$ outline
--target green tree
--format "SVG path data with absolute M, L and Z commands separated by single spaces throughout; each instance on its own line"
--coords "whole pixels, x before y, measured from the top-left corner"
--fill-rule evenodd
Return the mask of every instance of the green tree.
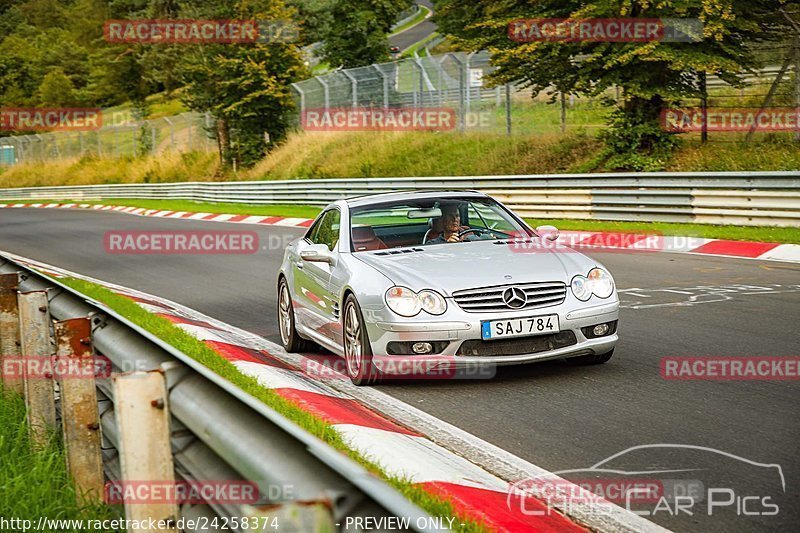
M 321 56 L 330 65 L 334 67 L 350 68 L 364 66 L 389 60 L 389 46 L 387 36 L 400 13 L 411 5 L 410 0 L 337 0 L 331 12 L 332 20 L 325 35 Z
M 55 68 L 45 75 L 38 90 L 38 103 L 45 107 L 68 107 L 77 105 L 77 101 L 74 84 L 61 68 Z
M 185 88 L 180 97 L 193 110 L 210 113 L 216 120 L 215 133 L 219 146 L 221 159 L 225 165 L 234 167 L 251 165 L 264 156 L 270 147 L 284 138 L 291 123 L 295 104 L 290 84 L 309 75 L 297 42 L 276 41 L 238 44 L 204 44 L 188 46 L 178 70 Z M 256 0 L 245 3 L 232 0 L 217 3 L 212 7 L 200 2 L 188 6 L 185 14 L 203 18 L 219 18 L 257 20 L 264 24 L 291 20 L 295 13 L 280 1 Z
M 653 169 L 662 165 L 663 158 L 675 144 L 674 136 L 664 133 L 659 126 L 658 119 L 661 109 L 685 98 L 700 96 L 699 73 L 715 74 L 732 85 L 738 86 L 742 75 L 758 65 L 751 45 L 783 39 L 790 31 L 789 24 L 778 11 L 794 0 L 628 0 L 547 0 L 498 2 L 489 0 L 477 0 L 466 5 L 458 0 L 438 0 L 436 4 L 437 20 L 441 29 L 453 36 L 457 46 L 466 50 L 490 49 L 498 70 L 489 78 L 499 83 L 517 81 L 537 92 L 553 87 L 575 94 L 598 95 L 613 86 L 623 88 L 623 100 L 612 117 L 606 139 L 611 157 L 609 166 L 625 166 L 636 169 Z M 515 42 L 508 37 L 508 24 L 515 19 L 546 18 L 582 19 L 619 17 L 664 18 L 698 18 L 703 24 L 702 40 L 695 42 L 610 43 L 606 42 Z

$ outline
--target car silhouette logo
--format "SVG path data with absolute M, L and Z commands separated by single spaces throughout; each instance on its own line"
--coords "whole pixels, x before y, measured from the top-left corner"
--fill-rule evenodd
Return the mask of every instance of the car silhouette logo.
M 518 287 L 510 287 L 505 290 L 502 296 L 503 300 L 508 307 L 514 309 L 518 309 L 524 307 L 527 302 L 527 297 L 524 291 Z

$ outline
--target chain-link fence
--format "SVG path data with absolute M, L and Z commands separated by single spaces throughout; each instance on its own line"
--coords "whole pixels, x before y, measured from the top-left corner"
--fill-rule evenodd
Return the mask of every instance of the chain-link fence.
M 554 88 L 536 94 L 515 84 L 490 87 L 486 76 L 494 71 L 488 52 L 431 55 L 426 47 L 422 55 L 365 67 L 341 70 L 293 84 L 299 110 L 298 127 L 303 127 L 301 118 L 305 110 L 312 110 L 407 107 L 411 108 L 444 107 L 452 109 L 458 120 L 458 131 L 489 131 L 528 135 L 547 134 L 579 129 L 591 130 L 605 128 L 610 109 L 603 100 L 619 101 L 623 96 L 620 88 L 612 88 L 600 95 L 589 97 L 558 93 Z M 800 50 L 787 43 L 772 50 L 773 62 L 783 61 L 783 66 L 768 66 L 744 78 L 745 86 L 735 89 L 714 75 L 707 76 L 705 103 L 699 98 L 687 98 L 680 105 L 686 108 L 725 108 L 800 107 Z M 741 132 L 735 135 L 719 134 L 711 136 L 709 140 L 727 140 L 743 136 Z
M 173 116 L 150 120 L 136 121 L 126 118 L 124 113 L 105 115 L 105 126 L 94 130 L 84 131 L 65 131 L 4 137 L 0 137 L 0 165 L 7 165 L 65 159 L 73 159 L 89 156 L 105 158 L 133 157 L 150 154 L 157 155 L 172 152 L 207 151 L 216 149 L 216 143 L 211 136 L 212 124 L 210 115 L 189 112 Z
M 456 131 L 481 131 L 521 135 L 557 134 L 564 131 L 595 130 L 605 127 L 610 109 L 602 99 L 620 100 L 622 91 L 613 88 L 598 96 L 584 97 L 548 90 L 535 94 L 514 84 L 490 87 L 485 77 L 494 71 L 488 52 L 431 55 L 426 48 L 422 55 L 370 66 L 336 71 L 293 84 L 297 102 L 297 127 L 303 128 L 301 117 L 309 110 L 380 108 L 448 108 L 457 120 Z M 194 113 L 185 114 L 144 121 L 114 121 L 97 130 L 47 133 L 0 138 L 0 165 L 88 156 L 115 157 L 215 149 L 211 116 Z M 745 87 L 733 88 L 715 76 L 707 76 L 707 99 L 687 99 L 681 104 L 686 107 L 725 109 L 778 107 L 800 109 L 800 50 L 787 45 L 775 48 L 775 56 L 783 65 L 768 66 L 745 78 Z M 710 141 L 737 141 L 747 138 L 747 132 L 715 132 L 707 136 Z M 758 136 L 781 135 L 800 140 L 800 125 L 795 132 L 759 132 Z M 696 131 L 688 134 L 686 138 L 700 140 L 702 134 Z

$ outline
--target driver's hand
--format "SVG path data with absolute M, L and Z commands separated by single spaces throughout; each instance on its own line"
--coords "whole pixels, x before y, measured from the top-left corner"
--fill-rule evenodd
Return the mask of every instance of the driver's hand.
M 458 234 L 454 233 L 447 238 L 447 242 L 460 242 L 461 239 L 459 238 Z

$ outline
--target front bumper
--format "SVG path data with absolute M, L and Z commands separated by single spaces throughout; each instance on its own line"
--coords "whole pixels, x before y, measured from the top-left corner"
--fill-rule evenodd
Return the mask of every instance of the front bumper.
M 365 311 L 365 320 L 371 342 L 374 363 L 383 373 L 400 375 L 415 372 L 422 367 L 431 371 L 465 369 L 480 366 L 496 366 L 522 364 L 577 356 L 607 353 L 614 348 L 618 340 L 617 332 L 596 338 L 587 338 L 580 328 L 619 320 L 619 303 L 615 293 L 611 300 L 601 301 L 592 300 L 586 303 L 565 303 L 555 306 L 519 312 L 478 314 L 465 312 L 450 300 L 447 312 L 439 318 L 422 314 L 407 320 L 396 315 L 387 309 Z M 511 355 L 456 355 L 463 341 L 476 340 L 486 344 L 499 341 L 481 341 L 481 321 L 529 317 L 547 314 L 558 314 L 561 331 L 569 330 L 575 335 L 576 343 L 556 349 Z M 437 355 L 390 355 L 389 342 L 446 342 L 446 346 Z M 411 361 L 412 365 L 395 364 L 400 359 Z

